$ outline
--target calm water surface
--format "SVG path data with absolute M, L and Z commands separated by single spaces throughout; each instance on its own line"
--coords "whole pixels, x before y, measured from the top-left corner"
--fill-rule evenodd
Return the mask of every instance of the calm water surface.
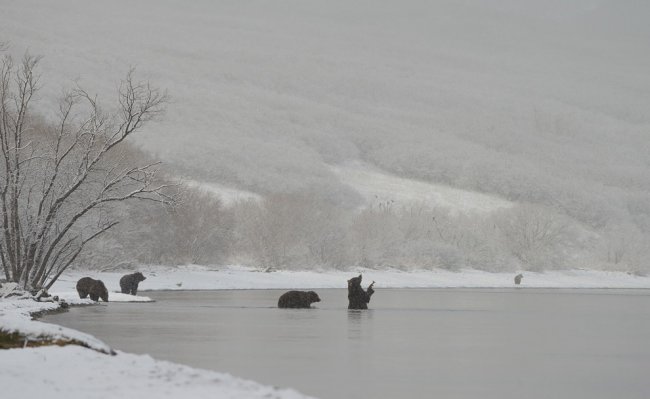
M 270 385 L 295 388 L 304 393 L 326 399 L 355 398 L 650 398 L 650 292 L 641 290 L 435 289 L 378 289 L 367 311 L 347 311 L 346 290 L 317 290 L 322 300 L 315 309 L 291 310 L 274 308 L 278 298 L 284 291 L 264 290 L 144 292 L 158 302 L 145 304 L 121 303 L 71 309 L 68 313 L 45 316 L 44 320 L 88 332 L 121 350 L 136 353 L 148 353 L 157 358 L 229 373 Z

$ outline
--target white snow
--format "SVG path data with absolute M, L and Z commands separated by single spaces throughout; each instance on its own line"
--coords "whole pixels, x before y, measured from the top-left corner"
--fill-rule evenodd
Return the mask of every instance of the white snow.
M 366 164 L 356 162 L 348 164 L 333 166 L 332 170 L 340 179 L 344 183 L 355 189 L 366 201 L 370 205 L 382 202 L 393 202 L 398 205 L 404 205 L 409 203 L 418 202 L 434 207 L 444 207 L 460 213 L 477 212 L 487 212 L 502 208 L 511 207 L 513 203 L 495 196 L 454 188 L 447 186 L 403 178 L 386 173 Z
M 10 333 L 19 332 L 28 339 L 36 339 L 40 337 L 48 337 L 57 340 L 73 340 L 81 342 L 93 349 L 105 353 L 111 353 L 111 348 L 101 341 L 90 335 L 71 329 L 52 324 L 31 320 L 31 314 L 37 312 L 50 311 L 58 309 L 59 305 L 53 302 L 37 302 L 31 299 L 24 298 L 20 299 L 5 298 L 0 301 L 0 330 Z M 5 352 L 0 351 L 0 359 Z
M 327 163 L 358 159 L 363 149 L 394 166 L 460 165 L 468 169 L 462 176 L 502 174 L 502 167 L 527 173 L 535 168 L 528 181 L 546 183 L 564 165 L 575 166 L 562 171 L 569 184 L 604 189 L 600 174 L 587 173 L 590 166 L 611 165 L 614 170 L 645 172 L 645 146 L 634 146 L 634 136 L 646 141 L 648 99 L 647 2 L 637 1 L 621 6 L 615 0 L 546 2 L 505 0 L 486 2 L 431 0 L 357 2 L 351 1 L 209 1 L 193 2 L 142 0 L 138 1 L 25 0 L 1 2 L 0 41 L 8 41 L 16 57 L 26 50 L 43 56 L 41 105 L 55 111 L 62 85 L 75 80 L 107 102 L 113 99 L 116 84 L 132 64 L 138 67 L 138 75 L 168 89 L 172 100 L 164 120 L 134 139 L 166 161 L 193 167 L 216 182 L 237 181 L 243 187 L 288 190 L 336 181 L 328 177 Z M 646 181 L 626 173 L 631 185 Z M 460 162 L 432 160 L 448 156 Z
M 109 302 L 153 302 L 153 300 L 146 296 L 135 296 L 127 294 L 123 294 L 118 292 L 109 292 Z M 71 304 L 91 304 L 95 302 L 87 298 L 85 299 L 79 299 L 77 292 L 73 290 L 74 291 L 69 291 L 56 293 L 52 294 L 58 296 L 62 299 Z
M 307 397 L 289 389 L 280 389 L 237 378 L 227 374 L 193 368 L 164 361 L 158 361 L 146 355 L 136 355 L 119 352 L 114 356 L 104 355 L 97 352 L 76 346 L 0 350 L 0 383 L 4 397 L 40 397 L 74 399 L 104 398 L 111 397 L 138 398 L 194 398 L 229 399 L 233 398 L 298 399 Z
M 185 180 L 184 183 L 193 188 L 197 188 L 207 193 L 219 196 L 224 205 L 230 205 L 239 201 L 246 200 L 252 200 L 259 201 L 263 198 L 255 193 L 248 191 L 231 187 L 216 183 L 203 182 L 194 180 Z
M 375 288 L 442 288 L 465 287 L 485 288 L 512 287 L 515 272 L 496 273 L 467 269 L 456 272 L 441 269 L 413 271 L 407 272 L 395 269 L 377 270 L 357 268 L 346 271 L 290 271 L 284 270 L 267 273 L 251 268 L 240 266 L 210 266 L 189 265 L 176 267 L 164 266 L 143 266 L 139 270 L 148 278 L 139 284 L 139 291 L 154 290 L 202 290 L 225 289 L 292 289 L 321 288 L 345 288 L 347 279 L 363 272 L 365 281 L 376 281 Z M 587 270 L 566 270 L 564 271 L 548 271 L 543 273 L 525 272 L 522 287 L 551 288 L 650 288 L 650 276 L 637 276 L 621 272 L 614 272 Z M 55 294 L 63 296 L 73 292 L 77 279 L 89 275 L 89 272 L 70 271 L 62 276 L 53 287 L 51 291 Z M 97 272 L 92 275 L 104 281 L 110 291 L 118 286 L 119 279 L 125 273 L 111 272 Z M 111 292 L 109 300 L 116 294 Z

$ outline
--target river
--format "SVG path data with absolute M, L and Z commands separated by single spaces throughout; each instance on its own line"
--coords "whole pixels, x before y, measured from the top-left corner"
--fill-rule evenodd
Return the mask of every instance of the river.
M 586 398 L 649 398 L 650 392 L 650 290 L 588 290 L 522 289 L 378 289 L 367 311 L 347 311 L 346 290 L 317 289 L 322 301 L 313 309 L 293 310 L 276 308 L 277 299 L 284 290 L 154 291 L 141 293 L 155 299 L 156 303 L 109 303 L 105 305 L 74 308 L 65 313 L 47 315 L 42 320 L 87 332 L 126 352 L 147 353 L 156 358 L 228 373 L 266 384 L 292 388 L 323 399 L 361 398 Z

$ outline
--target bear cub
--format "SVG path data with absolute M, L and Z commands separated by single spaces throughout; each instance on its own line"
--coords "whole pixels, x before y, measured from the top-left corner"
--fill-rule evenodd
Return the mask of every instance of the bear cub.
M 80 298 L 83 299 L 90 295 L 90 300 L 97 301 L 101 298 L 105 302 L 109 302 L 108 298 L 109 296 L 108 291 L 104 284 L 101 280 L 96 280 L 89 277 L 84 277 L 77 281 L 76 288 Z
M 137 295 L 138 286 L 139 282 L 143 281 L 146 279 L 141 272 L 136 272 L 136 273 L 125 275 L 120 279 L 120 284 L 121 292 L 125 294 Z
M 310 308 L 312 302 L 320 302 L 319 296 L 313 291 L 288 291 L 279 298 L 278 305 L 279 308 Z

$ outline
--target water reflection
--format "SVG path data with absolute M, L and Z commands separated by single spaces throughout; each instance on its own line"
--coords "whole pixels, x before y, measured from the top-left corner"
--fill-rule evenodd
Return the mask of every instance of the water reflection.
M 283 318 L 288 321 L 293 321 L 314 320 L 319 317 L 317 313 L 320 310 L 311 308 L 313 309 L 277 309 L 278 312 L 281 313 Z
M 361 339 L 366 336 L 373 316 L 373 312 L 372 308 L 367 310 L 348 310 L 347 317 L 348 315 L 348 339 L 355 340 Z
M 372 308 L 367 310 L 348 310 L 348 322 L 359 324 L 366 320 L 372 319 L 373 312 Z

